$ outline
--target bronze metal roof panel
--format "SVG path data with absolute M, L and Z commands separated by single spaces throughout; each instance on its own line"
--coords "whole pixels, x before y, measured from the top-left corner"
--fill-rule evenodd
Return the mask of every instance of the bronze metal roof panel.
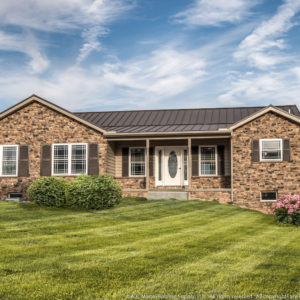
M 191 131 L 204 131 L 217 130 L 220 128 L 229 128 L 231 125 L 260 110 L 265 107 L 235 107 L 233 108 L 216 108 L 194 109 L 182 109 L 160 110 L 124 111 L 100 112 L 93 112 L 73 113 L 77 116 L 87 121 L 108 131 L 112 131 L 128 133 L 133 132 L 168 132 Z M 281 109 L 300 117 L 300 113 L 296 105 L 277 106 Z

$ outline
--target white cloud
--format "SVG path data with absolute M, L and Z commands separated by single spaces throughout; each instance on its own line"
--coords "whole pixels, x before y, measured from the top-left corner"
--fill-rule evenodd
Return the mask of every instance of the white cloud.
M 68 32 L 71 30 L 77 30 L 82 33 L 82 37 L 84 41 L 78 56 L 77 62 L 80 63 L 89 55 L 91 51 L 100 49 L 100 43 L 97 39 L 108 32 L 107 26 L 125 12 L 132 8 L 135 0 L 38 0 L 10 0 L 10 1 L 0 1 L 0 26 L 14 26 L 26 31 L 30 30 L 32 35 L 34 31 L 55 32 Z M 33 72 L 40 72 L 44 70 L 48 67 L 49 63 L 45 55 L 41 53 L 41 48 L 35 38 L 35 47 L 31 51 L 28 39 L 22 39 L 24 35 L 13 34 L 6 32 L 2 32 L 0 39 L 9 41 L 9 46 L 5 48 L 4 43 L 0 41 L 2 50 L 21 51 L 33 59 L 30 63 Z
M 284 56 L 279 52 L 286 47 L 285 42 L 281 37 L 285 33 L 289 31 L 294 26 L 298 23 L 293 23 L 292 19 L 300 11 L 300 0 L 286 0 L 278 9 L 277 13 L 271 18 L 260 25 L 240 43 L 238 49 L 234 54 L 235 58 L 240 61 L 247 61 L 252 66 L 262 69 L 266 69 L 281 63 L 285 62 L 290 59 L 288 56 Z
M 0 76 L 0 89 L 3 97 L 10 99 L 22 99 L 26 95 L 36 93 L 65 107 L 72 110 L 89 109 L 97 109 L 101 110 L 102 106 L 123 109 L 135 107 L 152 107 L 162 101 L 168 101 L 170 98 L 180 94 L 199 84 L 203 78 L 205 63 L 199 51 L 179 51 L 169 47 L 155 50 L 151 55 L 139 58 L 135 60 L 119 61 L 97 65 L 87 69 L 77 66 L 68 69 L 64 71 L 57 72 L 47 79 L 42 79 L 35 76 L 18 75 L 14 74 L 5 76 Z M 18 85 L 18 89 L 13 88 Z
M 194 0 L 194 3 L 187 9 L 177 14 L 173 17 L 176 22 L 194 26 L 201 26 L 206 25 L 213 26 L 217 26 L 223 23 L 234 23 L 238 22 L 249 14 L 250 9 L 257 4 L 258 0 L 213 0 Z
M 254 105 L 281 104 L 298 104 L 300 107 L 300 102 L 299 98 L 300 88 L 299 82 L 300 82 L 299 72 L 300 68 L 296 67 L 278 72 L 263 73 L 259 74 L 250 72 L 245 74 L 236 73 L 232 75 L 227 85 L 225 92 L 218 97 L 219 101 L 226 105 L 245 105 L 245 103 L 251 103 Z
M 132 7 L 133 3 L 133 0 L 41 0 L 43 1 L 35 0 L 12 0 L 8 1 L 0 1 L 0 22 L 3 24 L 20 26 L 37 30 L 53 32 L 64 31 L 71 29 L 79 29 L 83 26 L 88 25 L 105 25 L 119 16 L 119 14 Z
M 0 31 L 0 50 L 13 51 L 20 52 L 25 54 L 31 58 L 31 60 L 29 64 L 31 69 L 34 73 L 40 73 L 47 69 L 49 64 L 49 60 L 43 55 L 39 45 L 33 35 L 29 33 L 15 34 L 7 34 L 4 32 Z

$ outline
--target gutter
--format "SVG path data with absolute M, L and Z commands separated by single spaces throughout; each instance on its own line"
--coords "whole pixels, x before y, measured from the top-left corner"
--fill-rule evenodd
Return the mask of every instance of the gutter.
M 115 131 L 109 131 L 104 133 L 105 138 L 106 137 L 121 137 L 128 136 L 126 137 L 132 136 L 136 137 L 138 136 L 142 137 L 151 136 L 165 136 L 169 135 L 174 136 L 187 136 L 187 135 L 191 136 L 195 135 L 216 134 L 231 134 L 232 131 L 230 129 L 224 128 L 225 129 L 221 129 L 212 131 L 191 131 L 161 132 L 145 132 L 125 133 L 119 133 Z

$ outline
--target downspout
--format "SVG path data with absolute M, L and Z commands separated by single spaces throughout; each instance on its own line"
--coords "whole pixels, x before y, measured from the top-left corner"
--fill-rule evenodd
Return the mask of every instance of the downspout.
M 231 161 L 231 201 L 233 205 L 234 202 L 233 187 L 233 149 L 232 134 L 232 130 L 231 132 L 231 136 L 230 141 L 231 149 L 230 153 Z

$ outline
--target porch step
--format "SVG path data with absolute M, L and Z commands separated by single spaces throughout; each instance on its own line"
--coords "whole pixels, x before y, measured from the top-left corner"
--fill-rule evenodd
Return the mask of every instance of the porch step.
M 147 195 L 147 199 L 150 200 L 164 200 L 168 199 L 183 200 L 188 200 L 188 193 L 183 191 L 148 191 Z

